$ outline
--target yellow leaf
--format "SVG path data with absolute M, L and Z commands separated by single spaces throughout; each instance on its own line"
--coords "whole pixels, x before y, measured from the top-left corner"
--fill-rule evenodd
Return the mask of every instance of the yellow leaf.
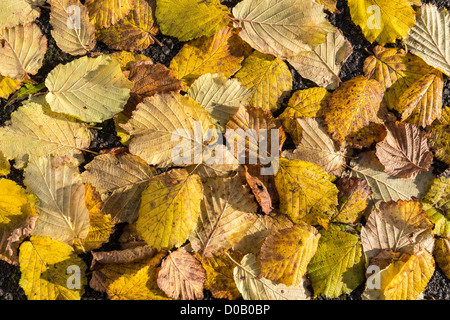
M 153 61 L 151 59 L 144 55 L 127 51 L 116 51 L 110 55 L 110 57 L 118 61 L 122 71 L 129 70 L 130 66 L 136 62 L 139 61 L 143 60 L 148 61 Z
M 224 27 L 228 24 L 229 20 L 228 16 L 229 12 L 227 7 L 220 4 L 220 0 L 206 0 L 202 1 L 182 0 L 156 0 L 156 16 L 162 33 L 169 36 L 175 37 L 184 42 L 202 36 L 210 36 Z
M 0 150 L 0 174 L 1 176 L 5 176 L 9 174 L 10 174 L 11 170 L 11 166 L 9 162 L 2 152 Z
M 292 88 L 292 76 L 288 67 L 284 61 L 269 55 L 265 55 L 255 50 L 244 62 L 241 68 L 235 76 L 245 88 L 252 91 L 252 97 L 248 105 L 257 108 L 261 108 L 267 111 L 274 111 L 279 107 L 283 97 L 289 93 Z
M 332 182 L 335 176 L 328 175 L 325 170 L 318 166 L 311 163 L 299 160 L 288 160 L 281 158 L 279 171 L 275 176 L 275 182 L 280 198 L 280 212 L 287 215 L 294 223 L 299 223 L 302 221 L 312 225 L 323 224 L 323 220 L 328 220 L 338 204 L 337 198 L 338 190 Z
M 77 256 L 69 245 L 40 236 L 32 236 L 29 241 L 25 241 L 20 247 L 19 261 L 21 273 L 20 285 L 24 290 L 29 300 L 79 300 L 84 292 L 84 286 L 87 284 L 85 274 L 86 266 L 82 259 Z
M 369 80 L 363 76 L 358 76 L 342 84 L 331 96 L 328 101 L 328 106 L 323 110 L 323 114 L 326 126 L 333 139 L 341 143 L 347 142 L 356 147 L 367 146 L 371 144 L 374 135 L 372 131 L 376 132 L 380 131 L 384 133 L 384 129 L 381 124 L 384 110 L 382 102 L 384 90 L 377 80 Z M 373 127 L 371 126 L 378 124 L 380 126 Z M 376 136 L 380 135 L 377 132 Z
M 306 117 L 310 117 L 312 118 L 321 116 L 323 110 L 327 104 L 328 98 L 330 97 L 330 93 L 324 88 L 317 87 L 303 90 L 299 90 L 294 93 L 290 99 L 287 107 L 283 113 L 278 118 L 285 119 L 292 119 Z
M 156 286 L 157 269 L 147 265 L 136 272 L 132 274 L 123 274 L 109 285 L 107 289 L 107 293 L 111 300 L 166 300 L 168 299 L 160 289 Z
M 278 232 L 270 234 L 266 239 L 261 248 L 260 260 L 261 268 L 261 276 L 276 282 L 284 284 L 288 286 L 296 286 L 302 283 L 303 278 L 306 273 L 308 264 L 316 252 L 317 247 L 320 235 L 314 227 L 306 225 L 296 225 L 292 227 L 280 230 Z
M 402 113 L 402 121 L 408 120 L 408 122 L 412 122 L 422 127 L 425 127 L 432 124 L 435 119 L 440 119 L 442 112 L 442 95 L 444 84 L 442 73 L 440 71 L 434 70 L 415 81 L 399 98 L 397 109 Z
M 200 213 L 200 204 L 203 197 L 203 188 L 201 180 L 198 175 L 190 175 L 185 169 L 174 169 L 165 173 L 159 175 L 151 179 L 147 188 L 142 194 L 141 204 L 139 211 L 139 217 L 136 223 L 136 228 L 139 233 L 145 240 L 149 246 L 158 249 L 169 249 L 173 247 L 179 247 L 184 243 L 195 226 Z
M 11 230 L 17 227 L 28 217 L 30 213 L 27 209 L 30 205 L 32 209 L 37 199 L 33 196 L 26 193 L 24 189 L 11 180 L 1 178 L 0 181 L 0 227 L 4 232 L 5 228 Z
M 88 8 L 89 14 L 91 20 L 94 24 L 97 29 L 107 28 L 108 27 L 115 24 L 127 16 L 130 11 L 134 8 L 135 4 L 135 0 L 86 0 L 85 4 Z
M 333 217 L 331 221 L 345 223 L 349 224 L 358 223 L 369 203 L 370 198 L 372 194 L 371 188 L 365 180 L 354 177 L 344 177 L 338 180 L 337 185 L 339 192 L 338 196 L 339 204 L 337 212 Z
M 263 243 L 267 236 L 280 230 L 286 228 L 292 227 L 293 223 L 285 215 L 277 213 L 272 216 L 264 215 L 258 215 L 257 219 L 255 222 L 247 232 L 247 233 L 233 248 L 233 250 L 236 250 L 244 255 L 250 253 L 258 254 Z
M 311 281 L 315 297 L 322 295 L 331 298 L 336 298 L 343 294 L 347 294 L 351 292 L 364 281 L 364 258 L 362 254 L 362 246 L 358 235 L 353 234 L 340 230 L 339 226 L 331 225 L 329 231 L 321 230 L 321 235 L 316 253 L 312 259 L 308 266 L 308 277 Z
M 183 89 L 186 91 L 194 81 L 202 75 L 209 73 L 221 73 L 228 78 L 238 71 L 241 67 L 241 63 L 244 59 L 247 49 L 242 41 L 234 30 L 228 27 L 219 31 L 211 37 L 202 37 L 185 44 L 178 54 L 173 58 L 170 64 L 170 68 L 173 72 L 175 77 L 183 81 Z
M 415 254 L 411 255 L 404 253 L 398 258 L 394 258 L 390 265 L 379 273 L 381 287 L 378 289 L 368 289 L 363 293 L 363 297 L 371 299 L 394 300 L 416 300 L 421 293 L 425 290 L 427 284 L 434 272 L 435 268 L 435 262 L 431 254 L 427 250 L 423 249 Z
M 348 3 L 352 20 L 357 25 L 361 27 L 363 33 L 368 41 L 372 43 L 375 41 L 382 45 L 389 43 L 394 42 L 398 39 L 402 39 L 407 37 L 409 31 L 414 25 L 416 21 L 414 9 L 410 0 L 349 0 Z
M 239 298 L 241 295 L 234 280 L 233 273 L 234 264 L 232 260 L 229 259 L 226 253 L 212 257 L 203 257 L 202 261 L 202 265 L 206 272 L 205 289 L 210 290 L 215 299 L 224 299 L 233 300 Z M 239 253 L 233 252 L 231 253 L 237 260 L 241 260 L 242 257 Z
M 447 277 L 448 278 L 450 279 L 450 244 L 448 239 L 444 239 L 440 238 L 436 240 L 434 251 L 434 256 L 438 265 Z
M 6 77 L 0 75 L 0 98 L 8 98 L 9 95 L 13 93 L 21 86 L 21 82 L 10 78 Z
M 89 230 L 86 238 L 82 239 L 81 243 L 85 251 L 90 251 L 99 248 L 103 243 L 107 243 L 114 229 L 114 224 L 111 220 L 110 215 L 102 214 L 101 211 L 103 204 L 99 195 L 92 186 L 85 184 L 85 200 L 89 213 Z M 74 248 L 78 251 L 82 252 L 82 248 L 78 242 L 74 242 Z
M 97 30 L 97 39 L 103 42 L 112 49 L 119 50 L 127 50 L 132 51 L 143 50 L 147 48 L 155 42 L 155 37 L 159 31 L 153 19 L 153 14 L 151 5 L 148 0 L 135 0 L 136 4 L 134 9 L 122 20 L 106 29 Z
M 163 251 L 159 252 L 147 246 L 139 246 L 127 249 L 102 252 L 96 251 L 92 252 L 93 258 L 91 266 L 91 270 L 93 270 L 92 277 L 90 283 L 90 287 L 99 292 L 105 292 L 116 295 L 119 298 L 126 299 L 131 296 L 140 294 L 137 292 L 128 292 L 129 284 L 139 285 L 143 291 L 149 290 L 153 293 L 158 293 L 155 280 L 153 272 L 157 272 L 157 268 L 161 263 L 162 259 L 166 256 L 167 252 Z M 148 266 L 149 275 L 140 275 L 145 278 L 151 277 L 152 281 L 147 281 L 147 283 L 136 283 L 136 273 Z M 126 290 L 126 294 L 120 296 L 120 288 L 122 287 Z M 114 284 L 114 288 L 109 287 L 122 276 L 124 278 Z

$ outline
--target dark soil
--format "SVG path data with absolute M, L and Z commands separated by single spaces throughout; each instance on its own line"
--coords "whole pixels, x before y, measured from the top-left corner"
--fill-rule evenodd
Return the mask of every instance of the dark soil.
M 343 82 L 363 74 L 363 67 L 364 61 L 370 54 L 375 45 L 368 42 L 363 35 L 359 27 L 352 22 L 346 0 L 338 0 L 337 7 L 340 13 L 336 14 L 328 14 L 328 18 L 331 23 L 340 29 L 353 46 L 353 53 L 346 62 L 341 70 L 340 77 Z M 43 8 L 41 15 L 37 22 L 41 29 L 48 39 L 48 48 L 43 66 L 37 75 L 31 78 L 37 83 L 43 83 L 47 74 L 60 63 L 68 63 L 76 58 L 70 55 L 63 53 L 56 45 L 50 34 L 51 28 L 49 21 L 49 10 Z M 18 267 L 9 264 L 0 260 L 0 300 L 21 300 L 27 298 L 19 285 L 20 271 Z M 171 60 L 179 51 L 184 44 L 175 38 L 159 35 L 157 37 L 163 46 L 154 45 L 143 51 L 139 52 L 151 58 L 154 62 L 169 66 Z M 116 134 L 113 120 L 110 120 L 98 125 L 102 128 L 95 131 L 95 136 L 90 147 L 92 151 L 98 152 L 102 150 L 122 146 Z M 427 299 L 450 300 L 450 281 L 437 266 L 436 271 L 429 282 L 423 296 Z M 0 126 L 10 119 L 10 114 L 21 105 L 21 101 L 10 103 L 5 99 L 0 99 Z M 294 79 L 292 93 L 300 89 L 315 87 L 317 85 L 306 79 L 302 79 L 296 70 L 290 67 Z M 119 248 L 118 241 L 123 225 L 118 225 L 115 232 L 111 237 L 110 241 L 98 250 L 114 250 Z M 106 294 L 98 292 L 87 287 L 83 299 L 107 299 Z M 11 172 L 7 177 L 23 186 L 23 171 L 12 168 Z M 350 294 L 342 296 L 341 299 L 352 300 L 360 299 L 365 285 L 361 285 Z M 441 8 L 446 8 L 450 10 L 450 0 L 422 0 L 423 3 L 432 3 Z M 446 79 L 444 90 L 444 106 L 450 106 L 450 80 Z M 112 53 L 113 51 L 103 44 L 99 42 L 93 52 Z M 230 8 L 234 7 L 240 0 L 222 0 L 221 2 Z M 82 258 L 89 267 L 92 258 L 92 254 L 83 254 Z M 435 162 L 438 173 L 443 171 L 447 168 L 443 163 Z M 282 107 L 275 115 L 279 114 L 285 107 L 290 96 L 286 96 Z M 92 154 L 86 152 L 85 157 L 87 163 L 92 160 Z M 205 298 L 210 300 L 211 296 L 207 291 Z M 400 42 L 391 46 L 401 46 Z M 88 281 L 91 276 L 88 271 Z

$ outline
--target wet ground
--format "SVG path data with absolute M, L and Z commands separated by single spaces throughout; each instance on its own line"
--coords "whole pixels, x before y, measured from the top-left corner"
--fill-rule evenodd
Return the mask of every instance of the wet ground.
M 343 32 L 344 36 L 350 41 L 353 47 L 353 53 L 346 62 L 341 70 L 340 78 L 345 81 L 363 74 L 363 67 L 364 61 L 369 55 L 375 45 L 369 43 L 364 37 L 360 29 L 351 20 L 346 0 L 338 0 L 337 8 L 341 12 L 337 14 L 328 14 L 328 19 Z M 49 42 L 44 64 L 38 74 L 32 77 L 38 83 L 42 83 L 49 72 L 58 64 L 72 61 L 74 57 L 64 53 L 57 47 L 54 41 L 50 36 L 49 11 L 44 9 L 37 22 L 43 32 L 47 37 Z M 25 294 L 18 284 L 20 277 L 20 269 L 0 260 L 0 300 L 15 300 L 26 299 Z M 154 61 L 169 66 L 170 62 L 184 44 L 173 38 L 160 35 L 156 36 L 163 46 L 154 45 L 139 53 L 147 55 Z M 450 299 L 450 281 L 438 267 L 428 284 L 424 294 L 425 299 L 445 300 Z M 100 125 L 101 129 L 97 131 L 90 147 L 91 151 L 96 151 L 121 146 L 120 142 L 116 135 L 113 121 L 109 120 Z M 10 118 L 10 114 L 20 106 L 20 101 L 7 105 L 6 99 L 0 99 L 0 126 Z M 317 86 L 313 83 L 301 78 L 294 69 L 290 67 L 294 80 L 292 93 L 297 90 Z M 117 231 L 111 238 L 109 243 L 104 245 L 100 250 L 112 250 L 117 249 L 117 240 L 122 226 L 118 226 Z M 105 294 L 87 288 L 83 299 L 106 299 Z M 343 295 L 341 299 L 355 300 L 360 299 L 364 286 L 362 285 L 348 295 Z M 8 178 L 23 185 L 23 172 L 14 168 Z M 432 3 L 439 7 L 450 9 L 450 0 L 422 0 L 423 3 Z M 450 106 L 450 81 L 447 78 L 444 89 L 444 105 Z M 114 52 L 99 42 L 94 51 L 105 53 Z M 221 2 L 231 8 L 241 0 L 224 0 Z M 91 255 L 86 253 L 82 258 L 90 265 Z M 85 153 L 86 163 L 91 160 L 91 154 Z M 446 168 L 439 162 L 439 172 Z M 400 46 L 399 42 L 390 46 Z M 289 96 L 284 99 L 287 103 Z M 205 297 L 211 296 L 206 293 Z

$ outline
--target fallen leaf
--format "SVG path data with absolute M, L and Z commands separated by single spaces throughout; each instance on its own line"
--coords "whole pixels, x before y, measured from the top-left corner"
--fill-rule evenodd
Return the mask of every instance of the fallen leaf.
M 201 264 L 198 260 L 184 249 L 182 247 L 176 251 L 172 252 L 162 263 L 157 280 L 158 287 L 165 292 L 170 298 L 185 300 L 203 299 L 203 290 L 206 277 L 206 273 Z
M 259 108 L 268 111 L 275 111 L 280 105 L 284 96 L 288 94 L 292 88 L 292 76 L 288 67 L 284 61 L 278 58 L 255 51 L 255 52 L 245 59 L 240 70 L 236 73 L 235 78 L 239 80 L 243 87 L 251 91 L 251 97 L 248 106 Z
M 95 58 L 91 58 L 84 56 L 65 65 L 59 65 L 48 74 L 45 83 L 49 91 L 45 98 L 53 111 L 68 114 L 87 122 L 102 122 L 113 117 L 114 115 L 123 110 L 125 104 L 129 97 L 132 83 L 124 77 L 118 62 L 105 55 L 102 55 Z
M 417 21 L 409 33 L 409 35 L 405 42 L 411 52 L 419 56 L 430 65 L 438 69 L 449 77 L 450 75 L 450 39 L 448 35 L 450 32 L 450 15 L 446 9 L 440 10 L 435 6 L 431 4 L 424 4 L 417 12 Z
M 343 294 L 347 294 L 351 292 L 364 281 L 364 258 L 362 254 L 362 246 L 358 235 L 353 234 L 340 230 L 340 228 L 334 225 L 330 225 L 329 231 L 321 230 L 321 235 L 316 253 L 312 258 L 308 266 L 307 275 L 311 282 L 314 292 L 314 297 L 323 296 L 330 298 L 336 298 Z
M 95 26 L 90 22 L 87 8 L 78 0 L 52 0 L 48 2 L 51 6 L 50 23 L 53 26 L 52 35 L 56 42 L 56 43 L 61 50 L 74 56 L 83 55 L 92 50 L 93 50 L 96 44 L 95 33 Z M 72 14 L 78 14 L 77 19 L 79 20 L 72 19 Z M 75 6 L 77 9 L 73 9 Z
M 250 190 L 244 185 L 242 185 L 240 178 L 236 176 L 231 178 L 218 178 L 210 179 L 203 183 L 203 191 L 204 195 L 200 214 L 196 228 L 192 232 L 189 238 L 192 247 L 194 251 L 201 253 L 202 257 L 210 257 L 230 248 L 241 240 L 251 226 L 257 219 L 256 211 L 257 205 L 253 197 L 249 194 Z
M 129 14 L 117 23 L 105 29 L 97 30 L 97 39 L 105 44 L 109 47 L 116 50 L 125 50 L 132 51 L 145 50 L 151 45 L 155 43 L 155 37 L 159 31 L 154 19 L 154 11 L 155 0 L 135 0 L 135 7 L 131 10 Z
M 421 131 L 415 125 L 398 122 L 389 122 L 385 124 L 387 129 L 387 137 L 376 145 L 376 155 L 385 168 L 385 172 L 396 177 L 405 178 L 416 178 L 419 173 L 423 171 L 428 171 L 433 160 L 433 154 L 429 150 L 425 134 Z
M 327 34 L 324 42 L 315 46 L 309 47 L 294 56 L 289 58 L 288 61 L 299 73 L 304 78 L 306 78 L 314 82 L 319 86 L 332 90 L 337 88 L 341 82 L 339 75 L 341 69 L 345 62 L 353 52 L 353 49 L 350 43 L 343 35 L 339 29 L 335 28 L 334 30 L 330 30 Z
M 306 273 L 308 264 L 316 252 L 320 235 L 314 227 L 307 225 L 296 225 L 292 227 L 283 229 L 268 236 L 261 247 L 260 259 L 261 271 L 260 276 L 279 283 L 282 283 L 288 286 L 296 286 L 301 284 Z
M 324 42 L 326 33 L 332 31 L 332 26 L 325 18 L 323 7 L 312 0 L 244 0 L 237 4 L 232 11 L 234 18 L 233 22 L 235 28 L 241 28 L 240 35 L 244 41 L 248 42 L 253 48 L 260 52 L 273 55 L 280 58 L 285 58 L 297 55 L 309 45 L 316 45 Z
M 0 73 L 4 76 L 20 81 L 29 78 L 29 75 L 35 75 L 39 70 L 43 64 L 44 56 L 47 50 L 47 39 L 42 33 L 39 27 L 34 23 L 16 26 L 10 29 L 0 29 Z
M 196 175 L 190 175 L 185 169 L 174 169 L 165 173 L 156 176 L 150 180 L 147 188 L 143 191 L 136 227 L 137 231 L 145 240 L 149 246 L 158 249 L 169 249 L 173 247 L 180 247 L 187 239 L 190 233 L 193 231 L 199 217 L 201 209 L 200 205 L 203 198 L 203 187 L 200 177 Z

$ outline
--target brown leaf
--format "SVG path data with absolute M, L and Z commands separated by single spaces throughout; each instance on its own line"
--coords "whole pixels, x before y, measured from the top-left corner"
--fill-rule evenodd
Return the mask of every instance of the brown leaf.
M 385 139 L 377 144 L 376 149 L 376 154 L 380 161 L 385 167 L 385 172 L 391 175 L 401 178 L 414 178 L 422 171 L 428 171 L 433 159 L 433 154 L 429 150 L 425 134 L 418 129 L 415 125 L 398 122 L 387 122 L 386 126 L 388 133 Z
M 91 265 L 91 270 L 95 269 L 97 264 L 110 264 L 129 263 L 148 258 L 154 256 L 157 250 L 152 248 L 148 246 L 144 246 L 135 248 L 132 249 L 118 250 L 103 252 L 92 252 L 93 259 Z
M 165 93 L 173 91 L 178 92 L 181 90 L 181 81 L 174 77 L 172 71 L 160 63 L 154 64 L 148 60 L 142 60 L 131 65 L 130 72 L 128 77 L 130 81 L 134 82 L 134 86 L 131 91 L 132 96 L 134 95 L 137 102 L 140 103 L 146 97 L 148 97 L 158 93 Z
M 164 291 L 169 297 L 177 299 L 177 297 L 186 300 L 203 299 L 203 290 L 206 277 L 206 273 L 200 262 L 193 256 L 184 249 L 181 248 L 173 252 L 162 262 L 161 269 L 158 275 L 157 283 L 160 289 Z
M 265 185 L 259 178 L 259 177 L 251 174 L 248 170 L 248 166 L 245 166 L 245 178 L 253 193 L 257 201 L 261 205 L 262 210 L 265 214 L 269 214 L 273 210 L 270 192 Z

